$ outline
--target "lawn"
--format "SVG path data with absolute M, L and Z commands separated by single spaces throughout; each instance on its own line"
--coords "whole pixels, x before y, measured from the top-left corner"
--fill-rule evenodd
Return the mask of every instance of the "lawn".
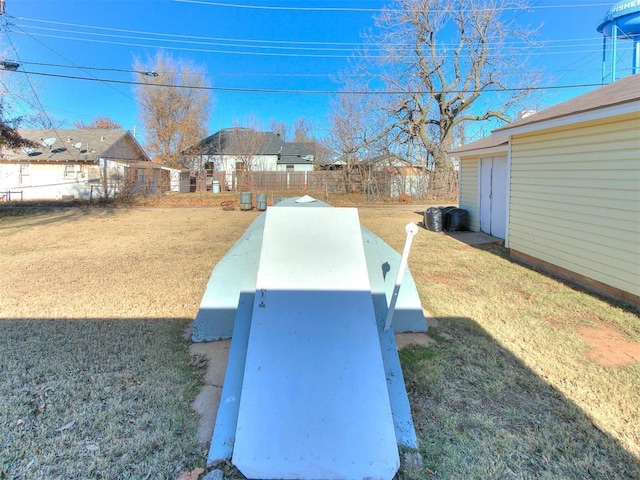
M 206 207 L 175 207 L 28 209 L 18 216 L 0 216 L 0 261 L 3 277 L 0 314 L 0 478 L 174 479 L 205 464 L 206 446 L 197 443 L 198 418 L 191 406 L 204 377 L 200 360 L 191 356 L 183 332 L 195 316 L 212 268 L 259 212 L 226 211 L 214 204 Z M 439 322 L 430 335 L 436 341 L 428 347 L 412 346 L 400 352 L 425 467 L 402 469 L 402 478 L 640 478 L 640 367 L 637 350 L 640 339 L 640 321 L 634 312 L 511 262 L 501 246 L 473 248 L 440 234 L 421 229 L 414 242 L 409 263 L 425 307 Z M 359 209 L 362 223 L 400 251 L 404 242 L 404 224 L 422 220 L 414 210 L 369 207 Z

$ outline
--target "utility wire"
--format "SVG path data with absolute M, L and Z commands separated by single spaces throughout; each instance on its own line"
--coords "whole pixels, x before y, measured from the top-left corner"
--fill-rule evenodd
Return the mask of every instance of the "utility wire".
M 36 101 L 39 106 L 42 113 L 47 120 L 51 129 L 55 132 L 56 138 L 62 142 L 63 141 L 57 129 L 54 125 L 51 119 L 45 109 L 43 104 L 30 79 L 28 75 L 25 74 L 25 78 L 33 94 Z M 5 30 L 5 35 L 17 59 L 19 60 L 19 56 L 14 44 L 9 34 Z M 71 151 L 71 156 L 77 161 L 77 156 Z
M 9 17 L 17 20 L 80 28 L 100 30 L 105 31 L 157 36 L 161 36 L 189 40 L 203 40 L 228 42 L 232 41 L 250 43 L 274 43 L 300 45 L 314 44 L 315 45 L 331 45 L 354 46 L 364 45 L 360 42 L 330 42 L 278 40 L 248 39 L 189 35 L 184 34 L 164 33 L 152 32 L 139 30 L 123 29 L 83 24 L 72 23 L 38 19 L 25 17 Z
M 163 46 L 161 47 L 168 50 L 236 55 L 300 58 L 344 59 L 353 57 L 357 52 L 347 55 L 308 53 L 257 52 L 253 51 L 223 50 L 215 49 L 191 48 L 171 46 Z M 29 34 L 30 38 L 35 36 L 104 44 L 148 48 L 158 48 L 158 45 L 153 45 L 128 42 L 118 42 L 86 38 L 82 38 L 54 35 L 33 33 L 35 34 Z M 537 56 L 542 55 L 557 55 L 581 53 L 590 53 L 596 50 L 584 50 L 554 51 L 545 50 L 536 53 L 530 52 L 513 53 L 509 54 L 505 53 L 491 55 L 492 58 L 509 57 L 516 55 L 533 55 Z M 369 58 L 391 59 L 398 58 L 405 58 L 400 54 L 393 56 L 381 54 L 379 55 L 368 55 Z
M 41 45 L 72 65 L 76 68 L 83 70 L 85 70 L 88 75 L 93 75 L 89 70 L 77 65 L 72 61 L 66 57 L 42 42 L 35 38 L 31 35 L 26 32 L 22 32 Z M 141 105 L 136 99 L 119 90 L 111 85 L 107 82 L 105 82 L 105 85 L 118 93 L 140 105 Z M 4 30 L 8 38 L 9 36 L 8 31 Z M 146 72 L 140 72 L 130 71 L 137 73 L 142 73 L 146 74 Z M 95 80 L 101 80 L 99 79 L 94 76 Z M 48 122 L 51 122 L 50 118 Z
M 337 76 L 334 72 L 328 73 L 274 73 L 252 72 L 185 72 L 163 71 L 155 73 L 173 75 L 179 73 L 185 73 L 206 75 L 210 77 L 261 77 L 259 78 L 272 77 L 276 78 L 280 77 L 313 78 L 329 78 Z M 20 65 L 26 65 L 43 66 L 47 67 L 69 69 L 93 70 L 100 71 L 122 73 L 135 73 L 143 75 L 150 76 L 150 72 L 106 67 L 97 67 L 55 64 L 43 62 L 36 62 L 21 60 Z M 593 71 L 593 69 L 568 69 L 578 63 L 585 62 L 595 55 L 599 55 L 601 52 L 593 52 L 571 63 L 560 69 L 554 69 L 554 72 L 560 72 L 565 71 L 569 72 L 588 71 Z
M 427 92 L 402 90 L 394 91 L 355 91 L 321 90 L 281 89 L 271 89 L 207 86 L 168 84 L 106 79 L 101 79 L 93 77 L 85 77 L 37 72 L 19 71 L 11 73 L 23 73 L 29 75 L 35 75 L 49 77 L 120 84 L 153 86 L 163 88 L 180 88 L 202 90 L 221 91 L 251 93 L 273 93 L 315 95 L 349 94 L 358 95 L 389 95 L 422 94 Z M 485 89 L 481 92 L 514 92 L 527 90 L 536 91 L 592 87 L 601 86 L 601 82 L 596 84 L 580 84 L 523 88 L 507 88 Z M 453 90 L 449 93 L 471 93 L 476 92 L 473 90 Z
M 333 47 L 339 46 L 350 47 L 384 47 L 386 43 L 380 42 L 367 43 L 363 42 L 333 42 L 274 40 L 215 37 L 188 35 L 113 28 L 82 24 L 35 19 L 31 18 L 19 17 L 20 20 L 85 29 L 91 29 L 116 33 L 111 34 L 103 34 L 90 31 L 57 29 L 24 24 L 12 24 L 20 27 L 81 35 L 90 35 L 123 39 L 131 39 L 153 41 L 166 41 L 178 44 L 180 40 L 187 44 L 197 44 L 219 46 L 234 46 L 256 48 L 266 48 L 261 45 L 266 44 L 269 48 L 294 49 L 294 47 L 287 47 L 287 45 L 299 46 L 310 45 L 316 50 L 344 50 L 346 49 L 321 48 L 322 46 Z M 601 38 L 595 37 L 546 40 L 535 42 L 543 48 L 555 43 L 565 45 L 570 42 L 592 42 Z M 530 48 L 524 41 L 506 42 L 510 48 Z M 144 35 L 160 38 L 143 38 L 127 35 L 118 35 L 117 33 Z M 445 47 L 456 47 L 457 43 L 442 42 L 438 45 Z M 414 44 L 408 43 L 404 45 L 398 45 L 413 49 Z M 242 45 L 233 45 L 228 42 L 240 42 Z
M 242 4 L 223 2 L 215 2 L 203 0 L 174 0 L 175 2 L 180 3 L 198 4 L 216 7 L 221 7 L 242 9 L 271 10 L 305 12 L 319 11 L 328 12 L 357 12 L 372 13 L 380 12 L 381 8 L 336 7 L 321 7 L 279 6 L 246 4 Z M 534 7 L 538 9 L 578 8 L 602 6 L 611 6 L 610 2 L 606 3 L 572 4 L 547 5 Z M 515 6 L 500 8 L 499 10 L 521 10 L 524 8 Z M 489 11 L 498 10 L 495 8 L 487 8 L 478 10 L 482 11 Z M 403 10 L 388 8 L 387 11 L 394 12 L 398 12 Z
M 219 76 L 261 77 L 317 77 L 324 78 L 334 76 L 336 73 L 268 73 L 246 72 L 216 72 L 212 73 L 208 72 L 207 75 L 214 77 Z M 149 76 L 150 72 L 127 69 L 114 68 L 110 67 L 97 67 L 57 64 L 42 62 L 36 62 L 21 60 L 21 65 L 30 65 L 43 66 L 57 68 L 72 69 L 91 70 L 111 72 L 122 73 L 134 73 Z M 170 72 L 164 71 L 159 73 L 167 74 L 188 73 L 198 73 L 202 74 L 204 72 Z

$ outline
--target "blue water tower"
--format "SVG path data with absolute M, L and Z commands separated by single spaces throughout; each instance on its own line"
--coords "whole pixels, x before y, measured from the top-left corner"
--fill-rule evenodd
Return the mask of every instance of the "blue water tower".
M 602 81 L 605 82 L 606 74 L 606 64 L 607 38 L 611 38 L 611 81 L 616 81 L 617 44 L 618 40 L 632 40 L 633 46 L 632 75 L 640 72 L 640 0 L 623 0 L 611 7 L 607 13 L 597 26 L 597 31 L 603 34 L 603 50 Z

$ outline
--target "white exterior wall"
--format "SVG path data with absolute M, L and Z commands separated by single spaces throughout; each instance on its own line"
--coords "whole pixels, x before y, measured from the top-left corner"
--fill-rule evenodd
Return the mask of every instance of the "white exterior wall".
M 91 166 L 78 164 L 70 165 L 65 171 L 65 164 L 53 164 L 23 163 L 21 164 L 0 164 L 0 193 L 10 191 L 12 200 L 53 199 L 60 199 L 66 196 L 72 196 L 76 198 L 89 198 L 91 188 L 88 182 L 90 175 L 94 173 Z
M 169 169 L 169 175 L 170 181 L 169 190 L 174 192 L 187 193 L 190 191 L 190 176 L 189 172 L 183 172 L 173 169 Z
M 512 137 L 509 236 L 509 248 L 637 296 L 640 292 L 640 165 L 640 112 L 632 114 Z
M 300 172 L 307 172 L 314 171 L 314 166 L 311 162 L 310 164 L 290 164 L 294 166 L 293 171 Z M 276 167 L 276 171 L 286 171 L 287 169 L 287 164 L 277 164 Z
M 475 156 L 473 157 L 462 157 L 460 163 L 459 207 L 468 211 L 469 227 L 471 231 L 479 231 L 479 158 Z
M 246 157 L 225 155 L 204 155 L 202 158 L 202 165 L 208 162 L 213 163 L 215 171 L 219 171 L 232 172 L 236 170 L 236 164 L 245 161 Z M 251 161 L 251 171 L 277 171 L 277 155 L 255 155 Z M 195 157 L 196 161 L 200 159 L 200 157 Z

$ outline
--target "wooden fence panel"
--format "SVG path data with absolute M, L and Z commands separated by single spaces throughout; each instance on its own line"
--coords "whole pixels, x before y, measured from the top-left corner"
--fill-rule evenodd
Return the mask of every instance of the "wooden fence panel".
M 218 172 L 213 172 L 212 178 L 220 182 L 221 188 L 239 192 L 243 191 L 268 192 L 303 191 L 339 194 L 348 192 L 365 194 L 380 198 L 399 198 L 405 196 L 415 198 L 427 199 L 456 200 L 458 189 L 458 172 L 452 172 L 446 184 L 437 191 L 432 190 L 430 179 L 432 172 L 420 172 L 408 174 L 401 174 L 384 171 L 367 172 L 366 176 L 360 172 L 351 172 L 349 178 L 342 171 L 311 171 L 307 172 L 285 171 L 271 171 L 267 172 L 253 171 L 237 171 L 232 173 Z M 209 186 L 212 179 L 208 179 Z

